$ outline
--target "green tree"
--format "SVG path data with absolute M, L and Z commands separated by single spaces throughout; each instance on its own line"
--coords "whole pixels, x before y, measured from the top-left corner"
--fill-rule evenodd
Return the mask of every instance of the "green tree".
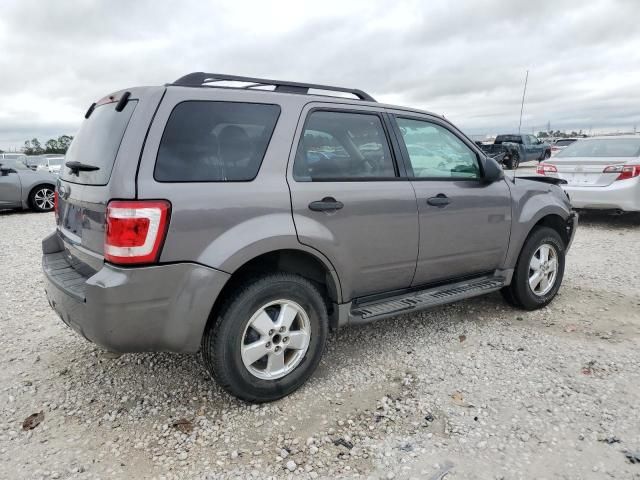
M 41 145 L 40 141 L 36 138 L 33 138 L 31 141 L 32 154 L 37 155 L 44 153 L 44 149 Z
M 55 139 L 49 139 L 45 144 L 45 153 L 60 153 L 59 150 L 59 145 L 57 140 Z
M 60 151 L 59 153 L 66 153 L 73 139 L 73 136 L 67 135 L 63 135 L 59 137 L 58 136 L 57 144 L 58 142 L 58 147 Z

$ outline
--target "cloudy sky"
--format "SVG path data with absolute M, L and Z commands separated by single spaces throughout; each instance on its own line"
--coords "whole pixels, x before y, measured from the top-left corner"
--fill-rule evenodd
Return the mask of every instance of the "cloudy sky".
M 229 1 L 183 0 L 174 2 L 85 0 L 67 1 L 3 0 L 0 21 L 0 148 L 20 147 L 26 138 L 46 138 L 76 131 L 88 105 L 108 92 L 129 86 L 167 83 L 191 71 L 219 72 L 359 87 L 385 102 L 417 107 L 444 114 L 470 134 L 517 130 L 525 70 L 530 70 L 523 124 L 524 131 L 545 129 L 548 121 L 553 129 L 631 130 L 637 123 L 640 130 L 640 0 L 522 1 L 504 0 L 386 1 Z

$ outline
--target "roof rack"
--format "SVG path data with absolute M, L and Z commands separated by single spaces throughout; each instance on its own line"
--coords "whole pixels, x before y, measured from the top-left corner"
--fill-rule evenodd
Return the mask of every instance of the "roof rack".
M 310 89 L 348 93 L 353 95 L 362 100 L 375 102 L 375 99 L 362 90 L 323 85 L 257 78 L 232 75 L 200 72 L 193 72 L 178 79 L 170 85 L 180 86 L 197 87 L 206 86 L 206 84 L 225 81 L 230 81 L 245 82 L 249 84 L 240 88 L 251 89 L 256 87 L 269 86 L 275 86 L 275 92 L 304 94 L 308 94 Z

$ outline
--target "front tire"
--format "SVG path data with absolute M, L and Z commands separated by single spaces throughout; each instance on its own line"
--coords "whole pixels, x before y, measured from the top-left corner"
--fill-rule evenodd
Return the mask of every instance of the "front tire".
M 550 303 L 557 293 L 561 285 L 564 273 L 565 263 L 565 244 L 557 231 L 548 227 L 536 227 L 531 233 L 525 242 L 517 262 L 511 284 L 501 290 L 504 298 L 512 305 L 527 310 L 533 310 L 541 308 Z
M 48 212 L 53 210 L 54 206 L 54 187 L 50 185 L 39 185 L 32 190 L 29 195 L 29 204 L 34 211 L 39 212 Z
M 205 367 L 221 386 L 230 393 L 246 401 L 260 403 L 279 399 L 298 389 L 312 374 L 319 364 L 325 345 L 328 332 L 328 321 L 325 303 L 318 289 L 307 279 L 293 274 L 277 273 L 264 276 L 242 287 L 225 302 L 205 330 L 202 343 L 202 351 Z

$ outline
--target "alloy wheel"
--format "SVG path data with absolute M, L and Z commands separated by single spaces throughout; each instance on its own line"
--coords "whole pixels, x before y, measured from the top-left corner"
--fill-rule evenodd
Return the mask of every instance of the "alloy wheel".
M 530 261 L 529 268 L 529 285 L 533 293 L 538 296 L 543 296 L 553 289 L 557 276 L 558 268 L 558 256 L 556 248 L 552 245 L 548 243 L 544 243 L 537 248 Z
M 244 366 L 254 376 L 264 380 L 272 380 L 284 377 L 293 371 L 300 363 L 304 357 L 309 347 L 311 336 L 310 321 L 308 315 L 300 305 L 290 300 L 281 299 L 271 302 L 259 308 L 249 321 L 242 336 L 241 355 Z
M 50 210 L 54 208 L 54 191 L 49 188 L 42 188 L 37 191 L 33 197 L 35 205 L 42 210 Z

